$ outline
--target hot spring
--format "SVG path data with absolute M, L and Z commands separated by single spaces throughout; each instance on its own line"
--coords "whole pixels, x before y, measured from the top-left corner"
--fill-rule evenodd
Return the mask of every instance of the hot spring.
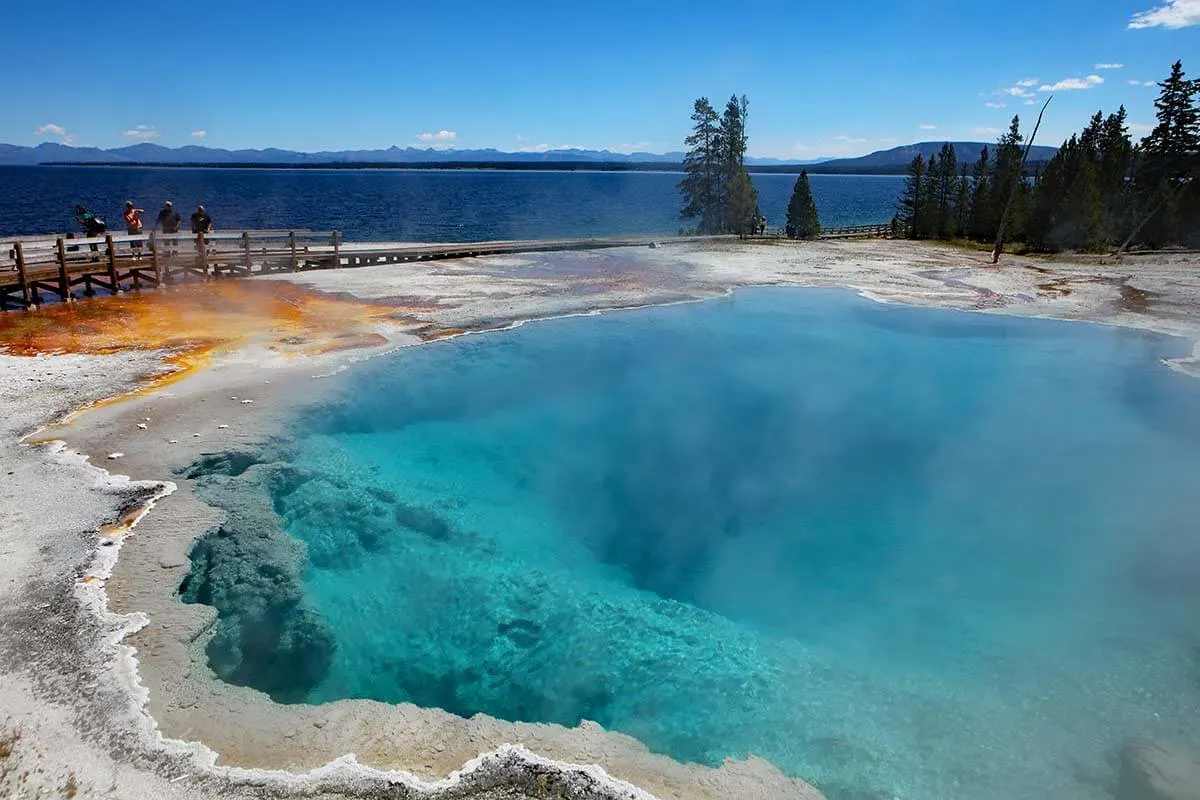
M 709 302 L 549 321 L 402 350 L 342 374 L 339 400 L 297 410 L 287 436 L 253 451 L 210 456 L 187 471 L 207 500 L 230 511 L 228 524 L 197 542 L 182 598 L 215 605 L 221 618 L 207 655 L 221 679 L 262 689 L 283 703 L 362 698 L 573 726 L 586 719 L 631 735 L 675 759 L 711 764 L 753 753 L 821 787 L 830 798 L 1092 798 L 1113 783 L 1116 751 L 1131 737 L 1149 735 L 1200 746 L 1200 505 L 1200 383 L 1160 363 L 1191 350 L 1187 341 L 1112 327 L 881 305 L 838 291 L 758 288 Z

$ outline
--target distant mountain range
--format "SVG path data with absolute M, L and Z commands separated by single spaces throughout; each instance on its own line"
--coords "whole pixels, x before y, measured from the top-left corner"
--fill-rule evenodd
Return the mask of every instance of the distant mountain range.
M 931 141 L 896 147 L 892 149 L 877 151 L 863 157 L 825 160 L 821 162 L 818 169 L 810 170 L 824 173 L 839 172 L 903 172 L 918 154 L 927 159 L 939 153 L 946 142 Z M 954 148 L 958 162 L 973 165 L 978 159 L 982 148 L 986 146 L 994 152 L 996 143 L 966 142 L 949 142 Z M 1035 145 L 1030 149 L 1029 162 L 1046 162 L 1057 153 L 1059 148 Z
M 34 147 L 0 144 L 0 165 L 33 165 L 59 162 L 121 164 L 151 163 L 156 164 L 241 164 L 304 165 L 352 163 L 402 164 L 485 162 L 503 162 L 524 163 L 576 161 L 618 163 L 681 162 L 683 153 L 654 154 L 637 152 L 626 154 L 602 150 L 564 149 L 533 152 L 505 152 L 494 149 L 441 149 L 392 146 L 386 149 L 329 151 L 309 153 L 271 148 L 232 150 L 192 145 L 170 149 L 150 142 L 110 149 L 71 146 L 55 143 L 44 143 Z
M 230 150 L 192 145 L 172 149 L 148 142 L 111 149 L 44 143 L 34 147 L 0 144 L 0 166 L 30 166 L 51 163 L 126 165 L 268 166 L 299 167 L 362 165 L 422 167 L 446 164 L 462 167 L 480 164 L 498 168 L 508 164 L 523 168 L 574 166 L 622 169 L 679 168 L 684 153 L 616 153 L 605 150 L 563 149 L 534 152 L 506 152 L 493 149 L 441 149 L 392 146 L 386 149 L 331 151 L 308 153 L 273 148 Z M 793 172 L 802 166 L 815 173 L 902 173 L 916 153 L 928 157 L 941 149 L 943 142 L 924 142 L 872 153 L 858 158 L 787 161 L 774 158 L 748 157 L 747 164 L 761 171 Z M 952 142 L 960 161 L 975 162 L 985 142 Z M 1030 161 L 1047 161 L 1057 148 L 1034 146 Z

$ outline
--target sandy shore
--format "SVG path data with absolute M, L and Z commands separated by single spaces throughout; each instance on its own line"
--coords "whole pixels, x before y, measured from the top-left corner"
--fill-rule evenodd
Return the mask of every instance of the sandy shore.
M 202 653 L 215 612 L 176 599 L 194 538 L 221 524 L 225 513 L 206 505 L 176 473 L 209 452 L 261 450 L 298 403 L 316 401 L 332 382 L 317 378 L 357 359 L 433 337 L 559 315 L 708 298 L 748 284 L 850 287 L 880 301 L 1126 325 L 1200 339 L 1200 262 L 1194 257 L 1139 256 L 1111 266 L 1097 260 L 1007 258 L 1002 269 L 987 267 L 983 253 L 904 242 L 863 241 L 792 244 L 667 245 L 661 248 L 515 256 L 318 272 L 258 279 L 243 314 L 255 317 L 259 300 L 281 293 L 298 318 L 259 326 L 226 320 L 216 327 L 241 333 L 201 347 L 180 328 L 213 326 L 206 316 L 172 321 L 177 340 L 160 328 L 130 347 L 158 343 L 203 354 L 204 369 L 121 402 L 94 408 L 33 438 L 63 439 L 64 444 L 20 445 L 18 441 L 89 402 L 124 393 L 168 367 L 166 349 L 123 350 L 115 355 L 0 356 L 0 593 L 0 793 L 51 796 L 133 797 L 304 796 L 585 797 L 817 798 L 818 792 L 755 758 L 714 769 L 676 763 L 629 738 L 586 723 L 577 728 L 507 723 L 480 716 L 466 720 L 436 710 L 349 700 L 315 707 L 278 705 L 261 693 L 216 681 Z M 1171 366 L 1200 375 L 1200 343 L 1192 356 Z M 333 325 L 308 325 L 304 314 L 337 320 Z M 161 320 L 161 308 L 133 311 Z M 1 328 L 0 344 L 17 340 Z M 296 294 L 296 284 L 322 294 Z

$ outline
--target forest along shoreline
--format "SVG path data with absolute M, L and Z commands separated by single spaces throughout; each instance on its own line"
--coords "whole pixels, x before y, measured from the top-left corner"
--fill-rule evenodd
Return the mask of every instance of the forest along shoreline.
M 282 793 L 281 780 L 211 767 L 215 752 L 224 766 L 311 769 L 351 752 L 370 766 L 407 769 L 424 779 L 439 778 L 502 743 L 520 741 L 541 756 L 576 763 L 599 763 L 607 773 L 660 796 L 818 797 L 814 790 L 755 759 L 711 770 L 649 754 L 635 740 L 590 726 L 512 725 L 485 718 L 462 720 L 439 711 L 350 700 L 314 707 L 276 705 L 260 693 L 216 681 L 202 652 L 212 611 L 176 599 L 192 540 L 222 521 L 177 475 L 212 452 L 261 452 L 295 403 L 323 389 L 312 376 L 346 363 L 346 353 L 285 356 L 251 340 L 167 389 L 96 409 L 53 431 L 95 465 L 134 480 L 100 480 L 96 471 L 52 446 L 21 447 L 16 440 L 73 408 L 124 390 L 162 367 L 163 352 L 0 358 L 7 420 L 0 465 L 10 477 L 0 508 L 11 522 L 2 532 L 4 596 L 0 727 L 18 776 L 40 762 L 46 786 L 116 787 L 119 796 L 207 797 L 251 795 L 254 783 Z M 1141 256 L 1113 266 L 1090 261 L 1006 256 L 1001 269 L 989 268 L 986 253 L 902 241 L 674 245 L 666 248 L 518 256 L 281 276 L 265 279 L 376 304 L 403 302 L 403 320 L 370 322 L 397 342 L 566 314 L 718 297 L 739 286 L 784 285 L 849 288 L 881 301 L 1019 315 L 1098 321 L 1200 339 L 1200 286 L 1196 256 Z M 528 785 L 535 796 L 541 780 L 601 787 L 596 780 L 522 756 L 479 767 L 506 785 Z M 160 491 L 165 478 L 175 483 L 127 538 L 120 520 Z M 322 780 L 344 792 L 377 779 L 349 768 Z M 118 545 L 121 551 L 108 584 L 92 570 Z M 35 511 L 27 501 L 39 497 L 71 512 L 49 516 Z M 154 727 L 169 739 L 204 743 L 204 747 L 163 744 Z M 123 618 L 103 616 L 104 599 Z M 1178 367 L 1199 374 L 1194 357 Z M 245 507 L 250 517 L 270 510 Z
M 967 240 L 1000 246 L 1009 241 L 1029 251 L 1047 253 L 1074 252 L 1111 253 L 1130 248 L 1156 250 L 1174 247 L 1200 248 L 1200 81 L 1188 79 L 1181 60 L 1174 62 L 1166 79 L 1157 83 L 1156 124 L 1136 143 L 1131 135 L 1131 125 L 1124 105 L 1110 115 L 1098 110 L 1082 131 L 1069 137 L 1047 163 L 1033 167 L 1026 163 L 1025 145 L 1033 140 L 1022 133 L 1020 116 L 1013 116 L 1009 129 L 1000 136 L 994 148 L 983 148 L 973 166 L 960 161 L 954 147 L 948 144 L 927 159 L 919 154 L 912 159 L 893 223 L 894 234 L 913 239 Z M 1034 97 L 1032 87 L 1019 84 L 1007 91 L 1015 97 Z

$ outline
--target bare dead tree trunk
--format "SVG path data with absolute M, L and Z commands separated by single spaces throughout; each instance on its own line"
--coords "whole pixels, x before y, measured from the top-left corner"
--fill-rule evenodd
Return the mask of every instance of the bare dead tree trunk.
M 1028 140 L 1022 156 L 1016 179 L 1013 183 L 1000 220 L 992 256 L 992 264 L 997 264 L 1002 250 L 1004 234 L 1008 217 L 1013 203 L 1018 185 L 1024 178 L 1024 170 L 1026 162 L 1041 123 L 1045 111 L 1053 96 L 1051 95 L 1043 105 L 1034 128 Z
M 1113 253 L 1113 257 L 1117 259 L 1121 258 L 1124 252 L 1144 226 L 1149 222 L 1166 203 L 1170 198 L 1174 191 L 1169 191 L 1149 213 L 1141 219 L 1118 249 Z

